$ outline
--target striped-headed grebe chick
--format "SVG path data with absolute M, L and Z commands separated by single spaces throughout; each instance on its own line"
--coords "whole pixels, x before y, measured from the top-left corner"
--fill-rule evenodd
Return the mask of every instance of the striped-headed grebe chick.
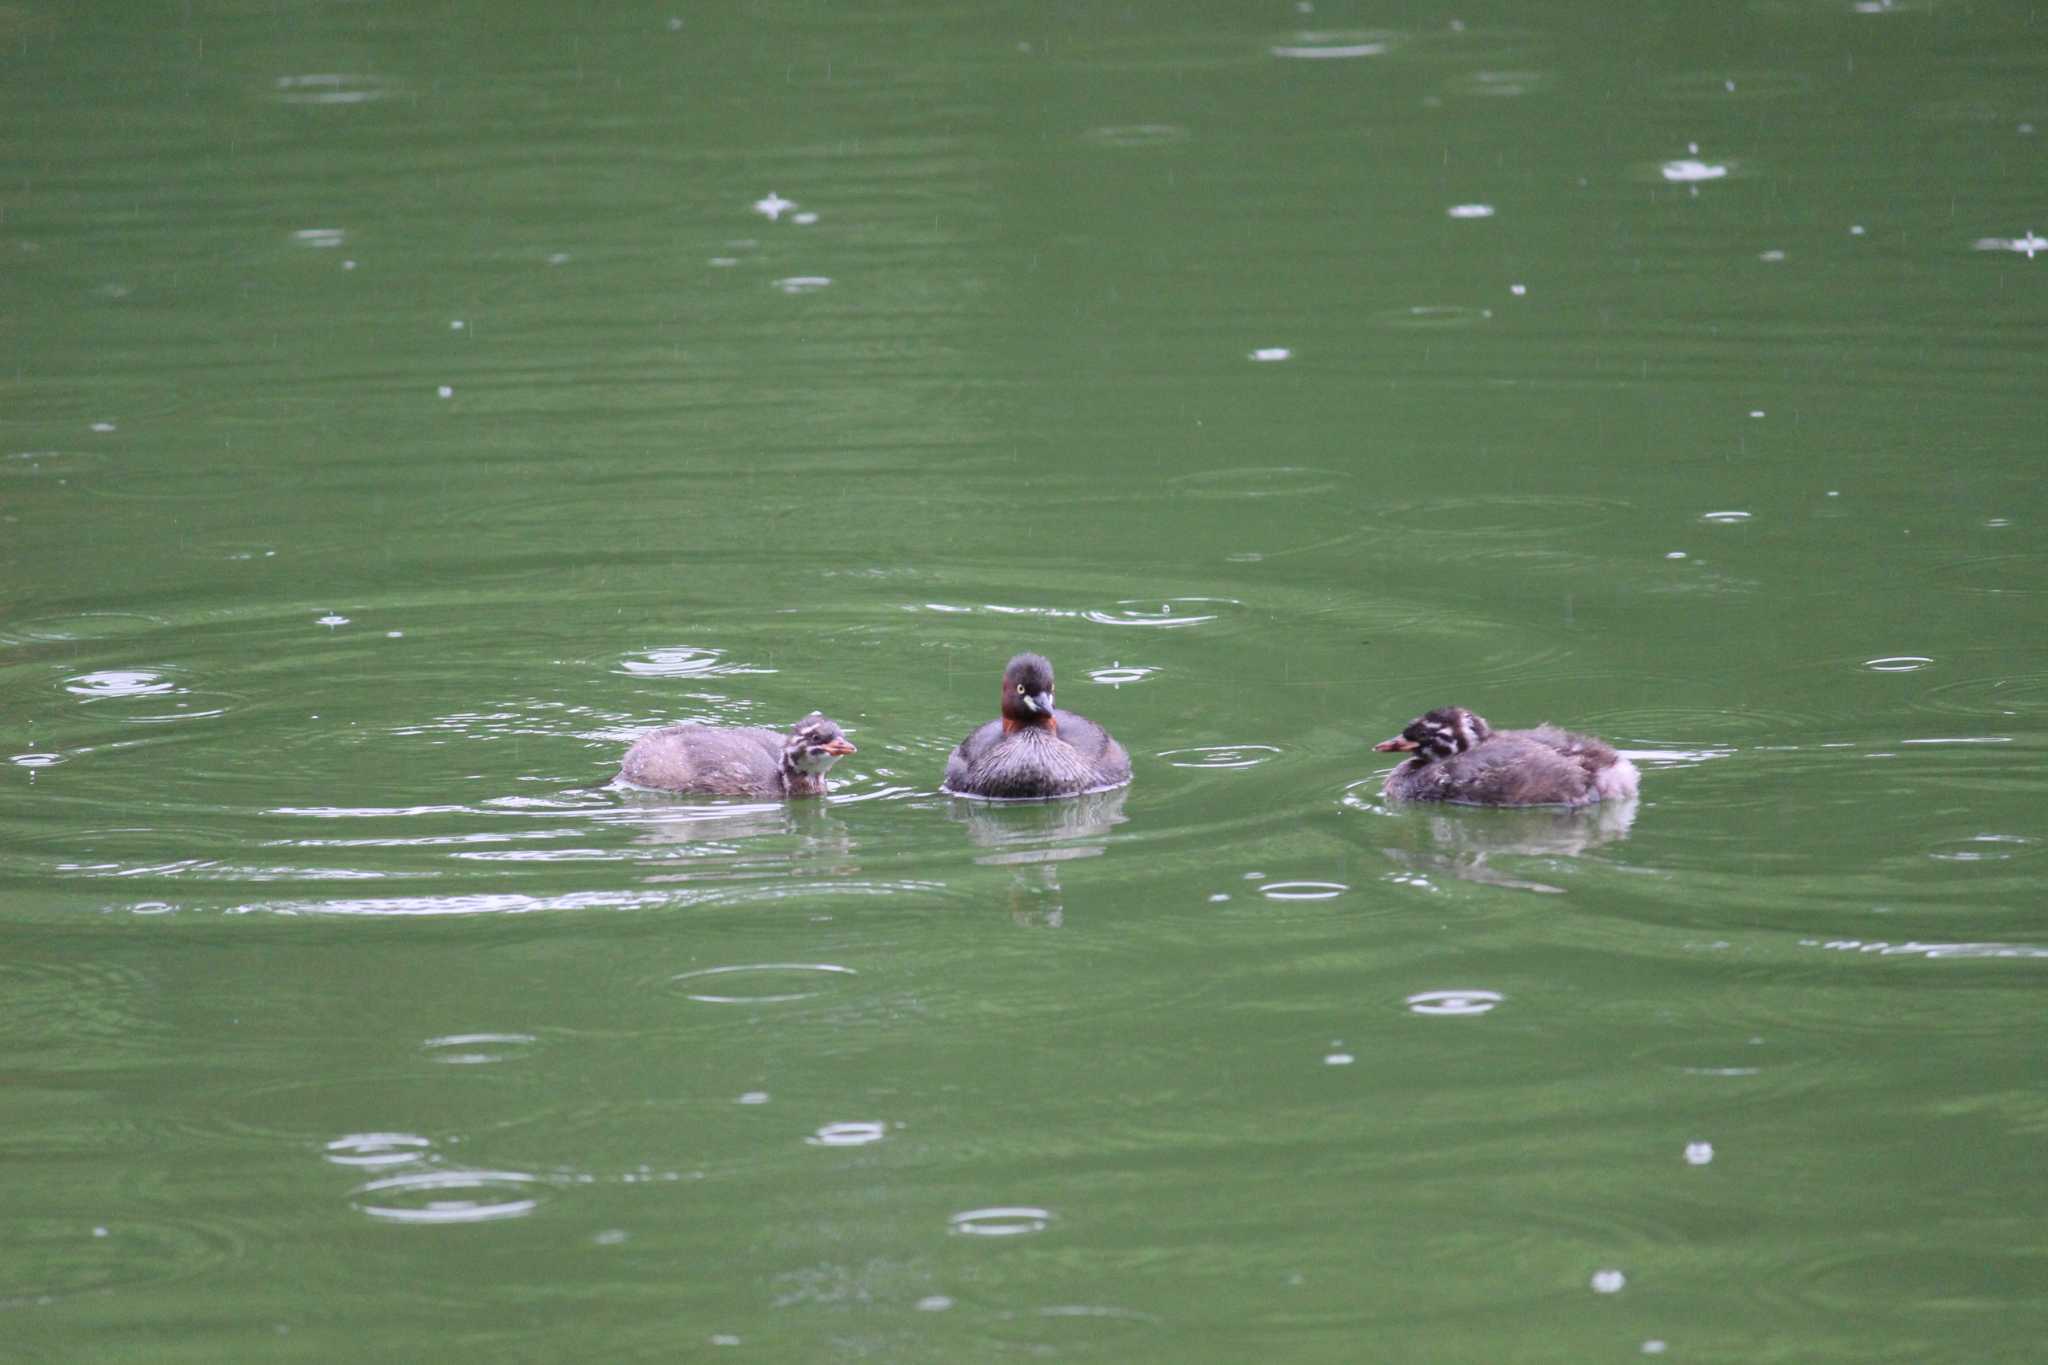
M 1636 795 L 1640 777 L 1634 765 L 1602 740 L 1545 725 L 1529 730 L 1495 730 L 1482 718 L 1462 707 L 1443 707 L 1416 718 L 1400 734 L 1374 746 L 1377 751 L 1411 754 L 1386 777 L 1382 792 L 1389 798 L 1498 806 L 1555 805 L 1578 806 Z
M 774 798 L 815 796 L 827 793 L 826 774 L 837 758 L 857 752 L 834 721 L 814 711 L 786 734 L 765 727 L 717 728 L 692 723 L 661 728 L 637 738 L 625 756 L 617 779 L 641 787 L 688 794 Z

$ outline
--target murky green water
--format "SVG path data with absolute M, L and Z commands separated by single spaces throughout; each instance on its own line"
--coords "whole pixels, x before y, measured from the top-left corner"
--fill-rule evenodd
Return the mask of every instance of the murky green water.
M 743 7 L 250 3 L 26 3 L 0 11 L 0 337 L 0 1153 L 0 1340 L 23 1359 L 1506 1360 L 2020 1361 L 2048 1332 L 2043 1083 L 2048 357 L 2048 22 L 2030 5 L 1429 6 Z M 1370 743 L 1450 700 L 1511 726 L 1549 719 L 1608 735 L 1645 769 L 1640 803 L 1580 814 L 1388 809 Z M 1061 703 L 1113 728 L 1137 767 L 1127 793 L 994 810 L 936 795 L 947 749 L 993 709 L 1002 661 L 1029 646 L 1059 666 Z M 830 801 L 795 808 L 688 803 L 597 789 L 636 732 L 681 719 L 784 725 L 816 706 L 858 742 Z

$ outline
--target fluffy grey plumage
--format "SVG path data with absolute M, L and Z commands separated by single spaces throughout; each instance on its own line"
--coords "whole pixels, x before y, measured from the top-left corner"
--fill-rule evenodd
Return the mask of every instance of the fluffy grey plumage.
M 826 774 L 838 757 L 857 752 L 836 723 L 814 711 L 786 735 L 764 727 L 714 728 L 692 723 L 666 727 L 639 737 L 625 755 L 617 779 L 642 787 L 688 794 L 774 798 L 824 795 L 827 790 Z
M 1026 653 L 1012 658 L 1003 675 L 1000 718 L 983 724 L 967 736 L 950 754 L 943 788 L 950 793 L 993 798 L 1022 799 L 1061 797 L 1122 786 L 1131 779 L 1129 755 L 1103 728 L 1077 714 L 1054 708 L 1052 665 L 1041 656 Z
M 1637 794 L 1639 775 L 1633 764 L 1602 740 L 1543 725 L 1531 730 L 1494 731 L 1484 719 L 1460 707 L 1445 707 L 1416 718 L 1400 735 L 1374 746 L 1378 751 L 1410 752 L 1412 756 L 1389 773 L 1382 790 L 1389 798 L 1500 806 L 1555 805 L 1578 806 Z

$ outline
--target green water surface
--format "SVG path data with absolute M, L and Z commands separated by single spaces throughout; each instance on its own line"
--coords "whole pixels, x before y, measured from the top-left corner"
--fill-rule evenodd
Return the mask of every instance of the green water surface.
M 2048 1338 L 2047 1009 L 2048 493 L 2048 14 L 2032 3 L 859 5 L 30 0 L 0 11 L 0 1356 L 29 1360 L 2029 1361 Z M 1392 808 L 1372 743 L 1450 701 L 1509 726 L 1551 720 L 1607 736 L 1644 770 L 1640 801 L 1580 813 Z M 1061 704 L 1109 726 L 1134 757 L 1127 792 L 995 809 L 938 795 L 947 750 L 994 709 L 1002 662 L 1029 647 L 1056 663 Z M 817 707 L 859 744 L 822 803 L 695 803 L 603 787 L 634 735 L 676 720 L 784 726 Z

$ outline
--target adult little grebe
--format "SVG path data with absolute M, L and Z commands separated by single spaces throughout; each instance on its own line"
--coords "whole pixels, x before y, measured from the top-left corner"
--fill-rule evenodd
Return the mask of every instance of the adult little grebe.
M 953 794 L 1010 799 L 1061 797 L 1122 786 L 1132 778 L 1128 754 L 1104 729 L 1078 714 L 1054 708 L 1053 668 L 1044 657 L 1026 652 L 1011 659 L 1003 674 L 1000 719 L 986 722 L 963 739 L 949 756 L 943 790 Z
M 1602 740 L 1543 725 L 1531 730 L 1494 731 L 1484 719 L 1459 706 L 1435 709 L 1414 720 L 1397 736 L 1375 745 L 1377 751 L 1409 752 L 1413 755 L 1396 767 L 1385 780 L 1382 793 L 1391 798 L 1502 806 L 1547 805 L 1581 806 L 1607 799 L 1635 796 L 1640 778 L 1634 765 Z
M 637 738 L 624 757 L 618 779 L 638 786 L 689 794 L 778 798 L 824 795 L 827 790 L 826 774 L 837 758 L 857 752 L 836 723 L 814 711 L 786 735 L 763 727 L 713 728 L 693 723 L 662 728 Z

